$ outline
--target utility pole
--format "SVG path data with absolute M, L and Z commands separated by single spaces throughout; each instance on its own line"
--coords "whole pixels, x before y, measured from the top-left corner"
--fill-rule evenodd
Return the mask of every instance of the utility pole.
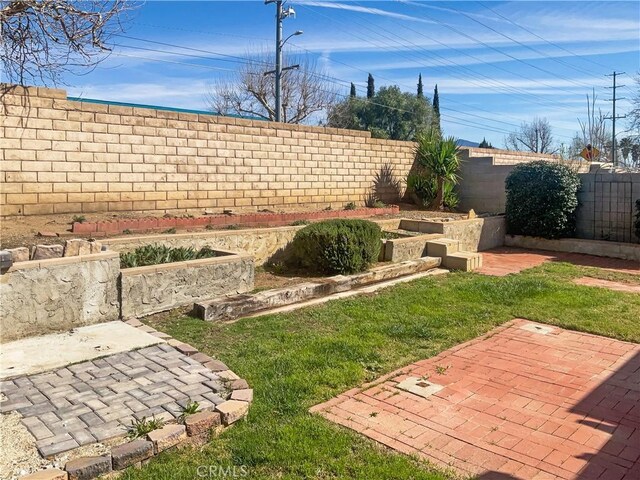
M 613 112 L 611 117 L 605 117 L 605 119 L 612 119 L 612 162 L 615 167 L 617 164 L 616 133 L 616 119 L 621 119 L 626 117 L 626 115 L 622 116 L 616 116 L 616 101 L 624 99 L 624 97 L 620 98 L 616 98 L 616 89 L 626 86 L 624 85 L 617 85 L 616 80 L 617 76 L 625 74 L 627 72 L 617 72 L 614 70 L 613 74 L 605 75 L 613 78 L 613 83 L 612 87 L 605 87 L 612 89 L 612 98 L 608 101 L 612 101 L 613 107 Z
M 295 12 L 293 8 L 289 7 L 284 11 L 283 6 L 286 0 L 265 0 L 265 4 L 276 3 L 276 63 L 274 71 L 266 72 L 265 75 L 275 72 L 275 122 L 282 122 L 282 88 L 281 84 L 283 71 L 300 67 L 297 65 L 283 69 L 282 64 L 282 52 L 284 45 L 289 38 L 296 35 L 301 35 L 303 32 L 299 30 L 295 32 L 283 41 L 282 38 L 283 29 L 282 24 L 283 19 L 291 16 L 295 16 Z

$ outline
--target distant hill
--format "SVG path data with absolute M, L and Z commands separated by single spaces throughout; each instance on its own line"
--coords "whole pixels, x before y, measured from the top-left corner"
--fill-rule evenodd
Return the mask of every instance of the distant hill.
M 479 142 L 473 142 L 468 140 L 462 139 L 458 139 L 457 142 L 458 146 L 465 147 L 477 147 L 479 146 Z

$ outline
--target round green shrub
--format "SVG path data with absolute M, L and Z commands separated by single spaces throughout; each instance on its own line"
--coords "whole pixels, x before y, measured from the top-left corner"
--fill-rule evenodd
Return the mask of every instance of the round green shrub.
M 355 219 L 336 219 L 314 223 L 305 227 L 297 232 L 292 244 L 295 259 L 298 264 L 313 271 L 334 274 L 347 274 L 363 271 L 377 259 L 380 251 L 382 232 L 378 225 L 370 221 Z
M 537 161 L 528 163 L 517 165 L 506 178 L 506 216 L 507 230 L 508 234 L 534 236 L 552 239 L 573 236 L 576 224 L 575 213 L 578 203 L 577 192 L 580 185 L 580 180 L 577 174 L 565 165 L 557 164 L 544 161 Z

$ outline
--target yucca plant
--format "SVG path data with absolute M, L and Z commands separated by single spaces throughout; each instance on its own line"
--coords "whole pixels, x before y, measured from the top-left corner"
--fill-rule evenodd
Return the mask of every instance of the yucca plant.
M 415 151 L 417 161 L 435 177 L 436 181 L 436 195 L 431 205 L 431 208 L 444 209 L 444 196 L 445 182 L 453 185 L 457 184 L 459 178 L 458 173 L 460 166 L 460 149 L 455 138 L 451 137 L 442 138 L 433 131 L 422 132 L 416 136 L 417 144 Z

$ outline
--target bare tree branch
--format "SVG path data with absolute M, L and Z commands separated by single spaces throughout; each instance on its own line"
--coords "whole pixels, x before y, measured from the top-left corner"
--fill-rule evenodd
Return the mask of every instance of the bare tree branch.
M 123 0 L 88 0 L 82 1 L 60 0 L 2 0 L 0 4 L 0 57 L 6 81 L 23 85 L 36 83 L 49 84 L 58 84 L 62 72 L 95 67 L 110 51 L 108 43 L 111 36 L 122 31 L 123 13 L 137 7 L 140 3 Z
M 267 50 L 255 55 L 246 55 L 252 59 L 244 64 L 229 78 L 221 80 L 211 86 L 207 98 L 210 108 L 215 112 L 222 115 L 247 115 L 275 122 L 275 83 L 273 74 L 264 75 L 264 72 L 273 70 L 274 55 Z M 299 69 L 283 71 L 282 80 L 282 103 L 283 109 L 282 122 L 295 124 L 309 122 L 315 114 L 322 113 L 336 102 L 337 93 L 333 84 L 325 79 L 323 72 L 318 69 L 316 64 L 305 57 L 286 56 L 285 65 L 300 65 Z
M 523 122 L 519 130 L 508 135 L 505 139 L 505 147 L 509 149 L 520 151 L 528 151 L 536 153 L 543 153 L 554 154 L 557 150 L 554 145 L 554 140 L 549 122 L 545 119 L 534 118 L 534 120 L 530 123 Z

